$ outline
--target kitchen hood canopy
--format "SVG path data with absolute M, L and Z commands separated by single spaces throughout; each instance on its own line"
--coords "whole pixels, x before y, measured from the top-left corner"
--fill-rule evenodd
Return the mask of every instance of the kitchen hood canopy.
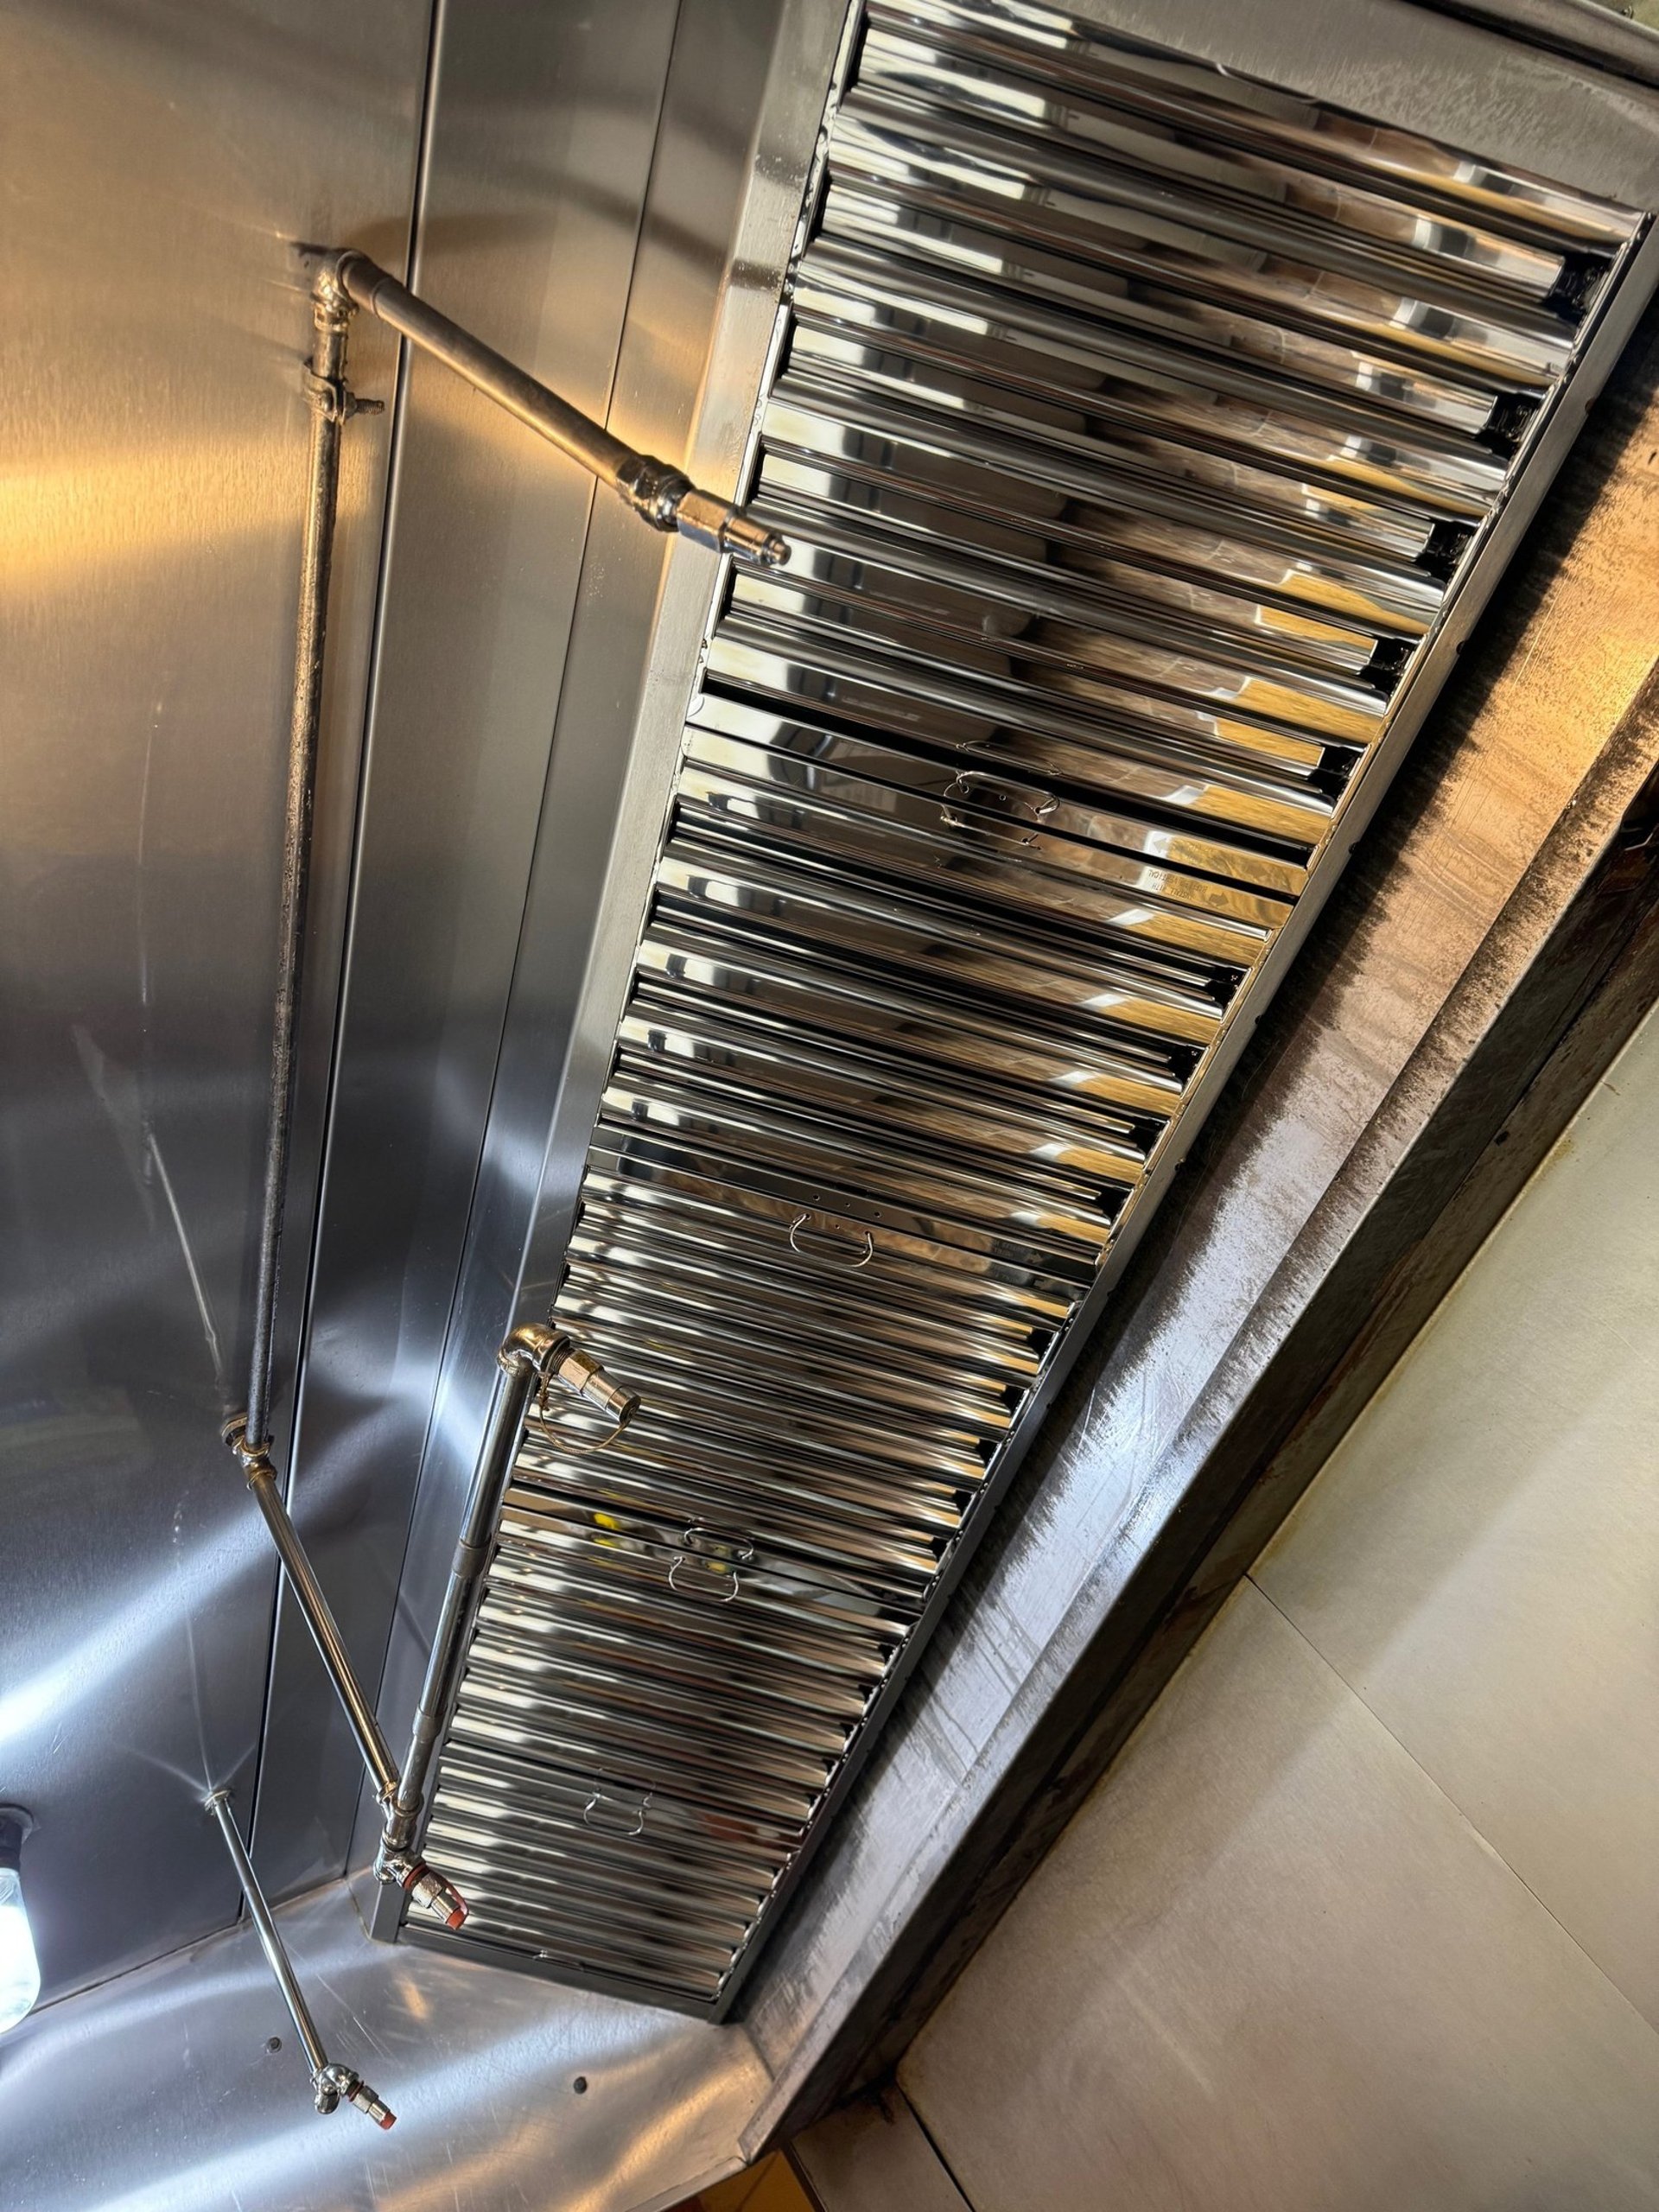
M 602 1454 L 580 1408 L 528 1420 L 444 1737 L 424 1840 L 472 1905 L 465 1929 L 416 1939 L 661 2004 L 721 2012 L 865 1751 L 1067 1354 L 1293 950 L 1403 741 L 1433 643 L 1614 292 L 1641 226 L 1636 213 L 1034 6 L 875 0 L 858 23 L 835 90 L 753 450 L 752 512 L 792 545 L 789 569 L 728 577 L 711 625 L 555 1317 L 644 1401 L 634 1425 Z

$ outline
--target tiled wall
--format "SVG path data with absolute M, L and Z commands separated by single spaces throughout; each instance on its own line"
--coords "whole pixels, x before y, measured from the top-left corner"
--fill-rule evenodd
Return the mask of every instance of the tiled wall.
M 976 2212 L 1634 2212 L 1659 2202 L 1659 1015 L 1639 1031 L 912 2049 L 900 2075 L 913 2111 Z

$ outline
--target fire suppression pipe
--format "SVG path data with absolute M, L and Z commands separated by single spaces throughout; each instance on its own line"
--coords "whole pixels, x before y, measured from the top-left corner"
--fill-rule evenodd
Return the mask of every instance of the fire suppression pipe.
M 225 1427 L 351 1726 L 384 1815 L 375 1873 L 455 1929 L 467 1918 L 466 1901 L 415 1849 L 430 1764 L 445 1722 L 492 1551 L 501 1502 L 534 1392 L 543 1408 L 555 1384 L 606 1414 L 618 1434 L 638 1405 L 561 1331 L 535 1324 L 517 1330 L 500 1351 L 498 1389 L 467 1502 L 407 1758 L 398 1768 L 283 1498 L 270 1433 L 274 1333 L 294 1104 L 295 1049 L 301 998 L 331 563 L 337 512 L 341 429 L 354 415 L 379 408 L 354 396 L 345 380 L 351 315 L 367 311 L 439 359 L 617 493 L 647 523 L 758 568 L 778 567 L 789 557 L 786 541 L 660 460 L 636 451 L 421 299 L 365 255 L 347 248 L 312 254 L 315 342 L 305 378 L 312 419 L 290 729 L 266 1142 L 247 1408 Z M 258 1886 L 225 1802 L 213 1803 L 308 2054 L 315 2042 L 292 1974 L 255 1902 Z

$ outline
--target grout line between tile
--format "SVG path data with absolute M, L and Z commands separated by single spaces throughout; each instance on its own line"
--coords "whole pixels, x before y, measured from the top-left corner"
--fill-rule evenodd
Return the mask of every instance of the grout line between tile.
M 1592 1970 L 1619 1999 L 1649 2035 L 1659 2039 L 1659 2030 L 1598 1961 L 1440 1781 L 1422 1764 L 1355 1684 L 1319 1649 L 1300 1626 L 1258 1581 L 1251 1570 L 1244 1578 L 1325 1670 L 1342 1684 L 1469 1831 L 1522 1887 Z

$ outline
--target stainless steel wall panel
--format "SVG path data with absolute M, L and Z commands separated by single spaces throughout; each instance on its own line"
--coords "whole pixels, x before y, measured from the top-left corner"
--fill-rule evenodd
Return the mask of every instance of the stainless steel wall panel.
M 588 1141 L 653 860 L 663 790 L 680 744 L 687 679 L 706 621 L 713 564 L 696 547 L 669 545 L 617 506 L 595 510 L 569 649 L 520 953 L 509 1001 L 466 1250 L 429 1431 L 382 1707 L 395 1734 L 412 1706 L 425 1659 L 417 1624 L 435 1614 L 493 1370 L 493 1352 L 518 1295 L 535 1300 L 543 1270 L 556 1268 L 569 1222 L 537 1215 L 534 1193 L 569 1160 L 569 1199 Z M 608 423 L 617 435 L 681 462 L 702 483 L 734 483 L 750 429 L 842 20 L 810 0 L 683 0 L 677 22 Z
M 1338 859 L 1344 823 L 1642 228 L 1640 214 L 1392 132 L 1372 165 L 1353 120 L 1033 8 L 892 3 L 871 10 L 836 95 L 753 446 L 754 499 L 797 548 L 784 575 L 727 579 L 714 609 L 626 1004 L 620 1008 L 556 1311 L 645 1402 L 635 1426 L 607 1447 L 592 1422 L 540 1426 L 523 1456 L 439 1772 L 435 1833 L 460 1788 L 489 1802 L 498 1847 L 477 1939 L 543 1967 L 718 2009 L 729 2001 L 752 1933 L 716 1968 L 717 1930 L 689 1872 L 637 1913 L 581 1918 L 579 1866 L 639 1877 L 658 1838 L 738 1830 L 773 1911 L 940 1595 L 1111 1260 L 1180 1147 L 1264 976 L 1277 972 Z M 844 1728 L 844 1760 L 754 1750 L 752 1721 L 785 1709 Z M 518 1806 L 536 1777 L 567 1872 L 515 1885 Z M 868 1578 L 869 1547 L 922 1541 L 938 1561 L 927 1580 Z M 480 1740 L 512 1746 L 512 1770 L 473 1770 Z M 926 1482 L 946 1511 L 916 1514 Z
M 524 909 L 593 491 L 591 480 L 429 359 L 413 358 L 404 375 L 328 1154 L 294 1475 L 296 1509 L 358 1662 L 372 1682 L 390 1633 L 410 1510 L 480 1155 Z M 612 19 L 576 6 L 452 8 L 442 11 L 411 281 L 435 303 L 601 419 L 611 394 L 673 35 L 675 0 L 647 0 Z M 346 1863 L 360 1783 L 355 1746 L 334 1715 L 304 1625 L 284 1605 L 278 1636 L 257 1841 L 267 1885 L 278 1895 L 338 1874 Z M 357 230 L 350 238 L 378 253 L 376 233 Z
M 313 324 L 296 241 L 365 234 L 402 254 L 415 173 L 429 10 L 424 0 L 374 0 L 348 10 L 294 0 L 281 9 L 12 6 L 0 23 L 0 168 L 9 213 L 0 249 L 9 311 L 0 398 L 6 578 L 0 855 L 0 1792 L 37 1816 L 27 1878 L 48 1999 L 201 1937 L 238 1910 L 236 1883 L 200 1802 L 211 1784 L 251 1779 L 264 1696 L 275 1569 L 218 1430 L 246 1375 L 246 1281 L 257 1236 L 289 686 L 309 418 L 301 377 Z M 302 1294 L 384 494 L 385 425 L 360 420 L 346 436 L 313 903 L 316 1019 L 302 1035 L 298 1129 L 277 1363 L 291 1373 Z M 391 351 L 366 333 L 353 366 L 372 389 L 389 373 Z

